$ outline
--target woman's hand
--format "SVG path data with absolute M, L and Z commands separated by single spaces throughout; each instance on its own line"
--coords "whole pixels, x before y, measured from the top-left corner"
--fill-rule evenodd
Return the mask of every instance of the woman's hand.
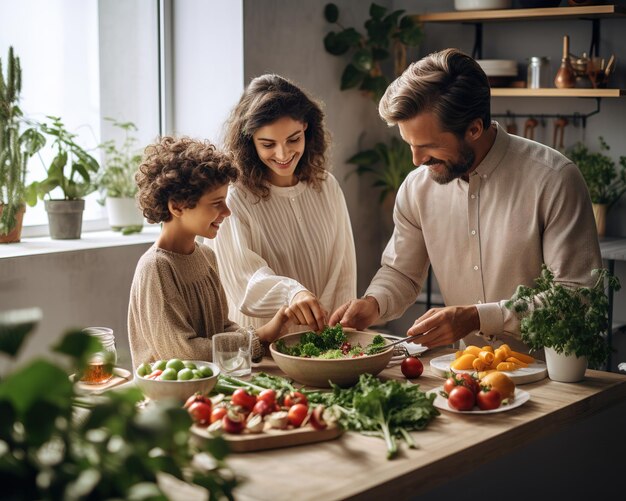
M 261 341 L 268 343 L 275 341 L 278 338 L 287 333 L 290 320 L 289 316 L 287 314 L 287 307 L 283 306 L 274 316 L 270 321 L 256 330 L 257 335 Z
M 327 318 L 328 314 L 323 308 L 314 294 L 306 290 L 300 292 L 295 295 L 290 305 L 287 309 L 287 314 L 294 323 L 301 325 L 307 325 L 311 329 L 315 331 L 320 331 L 324 329 L 327 324 Z

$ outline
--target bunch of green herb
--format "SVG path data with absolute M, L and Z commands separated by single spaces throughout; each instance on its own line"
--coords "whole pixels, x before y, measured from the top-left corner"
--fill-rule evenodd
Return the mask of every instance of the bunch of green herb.
M 311 402 L 324 404 L 332 410 L 340 423 L 345 429 L 357 431 L 364 434 L 383 438 L 387 446 L 387 458 L 392 459 L 397 454 L 398 448 L 396 438 L 403 438 L 410 448 L 416 448 L 415 443 L 408 432 L 424 429 L 431 420 L 440 414 L 433 404 L 436 394 L 428 395 L 419 390 L 419 385 L 392 380 L 383 382 L 370 374 L 362 374 L 357 384 L 351 388 L 343 389 L 332 383 L 332 393 L 313 393 L 306 395 Z
M 603 137 L 599 137 L 600 145 L 600 152 L 592 152 L 582 143 L 577 143 L 569 152 L 568 156 L 579 168 L 588 187 L 592 202 L 596 204 L 605 204 L 610 207 L 616 203 L 626 191 L 626 155 L 619 158 L 620 168 L 616 170 L 616 165 L 613 159 L 604 153 L 610 150 L 609 145 L 604 141 Z
M 102 349 L 100 342 L 78 330 L 66 334 L 54 349 L 60 363 L 41 359 L 35 360 L 8 374 L 3 374 L 0 383 L 0 484 L 2 488 L 2 499 L 13 500 L 38 499 L 42 500 L 79 499 L 167 499 L 157 480 L 162 473 L 208 488 L 211 500 L 233 498 L 233 490 L 239 480 L 225 466 L 223 460 L 228 448 L 222 438 L 208 440 L 205 451 L 213 456 L 215 468 L 210 470 L 201 469 L 192 459 L 197 451 L 190 444 L 191 417 L 178 403 L 156 403 L 139 411 L 138 404 L 144 397 L 135 387 L 108 392 L 96 398 L 79 397 L 67 374 L 71 370 L 84 368 L 89 357 Z M 0 313 L 0 355 L 15 356 L 40 319 L 39 310 L 19 310 L 15 312 Z
M 619 291 L 620 285 L 618 278 L 610 275 L 606 269 L 597 269 L 592 271 L 592 275 L 598 275 L 595 284 L 591 287 L 569 287 L 564 284 L 555 282 L 553 272 L 544 264 L 540 278 L 536 278 L 536 287 L 532 288 L 520 285 L 514 295 L 506 304 L 507 308 L 513 310 L 521 320 L 521 329 L 522 341 L 533 350 L 549 347 L 554 349 L 557 353 L 574 354 L 578 357 L 587 357 L 589 364 L 597 367 L 605 361 L 609 349 L 603 335 L 608 327 L 608 298 L 605 290 L 607 286 Z
M 322 332 L 318 334 L 312 331 L 301 334 L 300 342 L 292 346 L 287 346 L 281 338 L 276 344 L 276 349 L 280 352 L 291 356 L 314 357 L 319 357 L 321 353 L 331 350 L 335 350 L 340 349 L 343 343 L 348 339 L 341 325 L 338 324 L 334 327 L 327 326 Z

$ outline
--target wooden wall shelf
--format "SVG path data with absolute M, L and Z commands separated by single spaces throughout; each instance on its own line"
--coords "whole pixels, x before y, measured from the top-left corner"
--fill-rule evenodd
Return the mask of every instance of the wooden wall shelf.
M 415 15 L 414 19 L 420 22 L 474 22 L 478 23 L 489 22 L 559 19 L 594 19 L 626 16 L 626 6 L 612 5 L 598 5 L 594 6 L 517 9 L 490 10 L 470 11 L 438 12 Z
M 574 88 L 568 89 L 546 88 L 537 89 L 517 88 L 492 88 L 491 93 L 492 97 L 580 97 L 603 98 L 617 98 L 626 95 L 626 90 L 622 89 L 614 89 L 610 88 L 602 89 L 594 89 Z

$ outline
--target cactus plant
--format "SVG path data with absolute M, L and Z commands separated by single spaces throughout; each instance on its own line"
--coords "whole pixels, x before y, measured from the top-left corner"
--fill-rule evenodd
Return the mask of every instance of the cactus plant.
M 19 106 L 22 78 L 20 60 L 10 46 L 6 63 L 6 75 L 3 69 L 3 63 L 0 57 L 0 207 L 2 208 L 0 218 L 0 236 L 9 234 L 16 225 L 18 212 L 23 209 L 26 195 L 26 183 L 27 165 L 29 158 L 37 152 L 45 143 L 44 137 L 34 128 L 27 123 Z

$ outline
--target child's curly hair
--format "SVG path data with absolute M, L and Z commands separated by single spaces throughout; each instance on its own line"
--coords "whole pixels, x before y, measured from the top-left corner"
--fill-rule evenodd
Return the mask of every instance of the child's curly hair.
M 168 200 L 175 201 L 185 208 L 194 208 L 199 200 L 208 190 L 219 187 L 237 180 L 238 170 L 233 166 L 230 156 L 216 149 L 214 145 L 207 141 L 196 140 L 186 137 L 176 138 L 164 135 L 157 143 L 145 147 L 143 160 L 135 177 L 138 187 L 137 199 L 144 216 L 151 223 L 168 222 L 172 217 L 168 207 Z

